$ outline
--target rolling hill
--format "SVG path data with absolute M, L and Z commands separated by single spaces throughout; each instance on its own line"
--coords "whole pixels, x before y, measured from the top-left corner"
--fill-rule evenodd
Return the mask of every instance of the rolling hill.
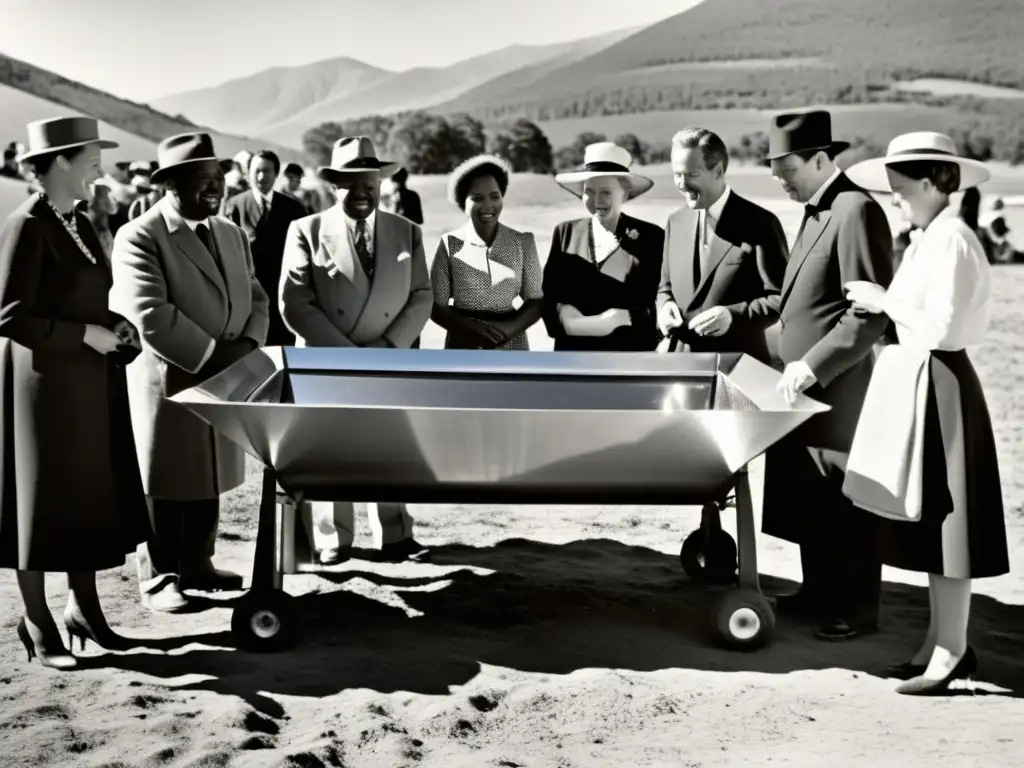
M 154 100 L 153 105 L 161 110 L 187 116 L 191 120 L 215 125 L 222 130 L 258 135 L 284 145 L 300 147 L 304 131 L 321 123 L 378 113 L 387 114 L 425 108 L 451 100 L 486 83 L 502 80 L 507 74 L 518 85 L 518 73 L 547 72 L 546 66 L 559 67 L 586 57 L 636 32 L 636 27 L 571 42 L 537 46 L 519 45 L 511 46 L 444 67 L 422 67 L 400 72 L 389 72 L 349 59 L 336 59 L 298 67 L 272 69 L 218 86 Z M 252 105 L 248 110 L 239 110 L 239 104 Z
M 58 116 L 87 115 L 101 120 L 103 136 L 121 143 L 120 147 L 105 154 L 105 159 L 111 162 L 154 159 L 156 145 L 162 139 L 175 134 L 198 129 L 188 121 L 168 115 L 147 106 L 128 101 L 10 57 L 0 54 L 0 139 L 4 143 L 14 140 L 24 140 L 26 122 Z M 242 149 L 254 149 L 267 145 L 264 140 L 241 137 L 210 130 L 217 152 L 229 158 Z M 272 146 L 286 160 L 302 160 L 302 153 L 292 148 Z
M 897 81 L 925 77 L 957 79 L 1015 88 L 1024 87 L 1024 56 L 1020 55 L 1020 40 L 1024 38 L 1024 18 L 1018 0 L 857 0 L 713 0 L 652 25 L 596 53 L 508 89 L 481 89 L 487 93 L 473 105 L 473 111 L 484 117 L 500 117 L 514 113 L 549 119 L 687 108 L 736 107 L 768 108 L 798 104 L 838 102 L 848 103 L 901 97 L 893 87 Z

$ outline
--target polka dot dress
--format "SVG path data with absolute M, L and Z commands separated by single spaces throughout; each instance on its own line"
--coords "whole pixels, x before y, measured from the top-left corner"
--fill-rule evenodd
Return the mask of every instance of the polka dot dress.
M 431 266 L 431 277 L 435 303 L 446 306 L 451 302 L 454 308 L 472 315 L 479 313 L 509 313 L 515 311 L 514 300 L 519 297 L 524 301 L 542 299 L 542 272 L 533 234 L 519 232 L 500 224 L 492 246 L 487 249 L 470 222 L 460 230 L 442 236 Z M 504 350 L 529 350 L 528 340 L 525 331 L 498 348 Z

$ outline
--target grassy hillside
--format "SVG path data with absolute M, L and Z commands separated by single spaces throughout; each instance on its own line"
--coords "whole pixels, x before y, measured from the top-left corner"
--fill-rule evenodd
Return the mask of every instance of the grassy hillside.
M 714 0 L 655 24 L 591 56 L 548 73 L 534 82 L 501 91 L 493 89 L 477 107 L 489 117 L 523 112 L 544 119 L 701 107 L 738 107 L 769 108 L 808 103 L 850 103 L 902 97 L 891 84 L 919 77 L 944 77 L 1011 87 L 1024 87 L 1024 59 L 1019 42 L 1024 38 L 1024 17 L 1019 0 L 856 0 Z
M 155 157 L 155 144 L 169 136 L 198 128 L 184 118 L 169 116 L 150 107 L 120 98 L 10 57 L 0 54 L 0 85 L 10 86 L 0 96 L 0 130 L 5 141 L 24 138 L 25 123 L 34 120 L 67 115 L 80 114 L 91 116 L 145 143 L 138 146 L 140 153 L 144 147 L 153 147 L 142 157 L 137 153 L 126 159 L 149 159 Z M 266 142 L 211 131 L 218 153 L 229 156 L 244 148 L 252 149 L 264 146 Z M 297 150 L 273 146 L 286 160 L 300 160 L 303 154 Z M 23 99 L 22 95 L 32 96 L 36 99 Z M 123 137 L 114 140 L 128 140 Z

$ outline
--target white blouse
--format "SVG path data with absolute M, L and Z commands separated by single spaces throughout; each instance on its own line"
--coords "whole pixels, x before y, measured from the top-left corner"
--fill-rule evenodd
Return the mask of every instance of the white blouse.
M 991 296 L 990 267 L 983 248 L 975 233 L 962 221 L 953 207 L 946 207 L 909 246 L 886 294 L 882 308 L 895 324 L 900 344 L 923 350 L 955 351 L 983 342 L 990 320 Z

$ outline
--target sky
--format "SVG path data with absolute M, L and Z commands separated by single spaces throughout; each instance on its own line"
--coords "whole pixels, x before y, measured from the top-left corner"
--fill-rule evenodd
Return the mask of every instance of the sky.
M 542 44 L 566 41 L 651 23 L 691 8 L 701 0 L 512 0 L 508 2 L 461 0 L 1 0 L 0 49 L 2 53 L 125 98 L 143 102 L 182 91 L 217 85 L 274 66 L 293 66 L 345 55 L 392 71 L 421 66 L 441 66 L 514 44 Z

